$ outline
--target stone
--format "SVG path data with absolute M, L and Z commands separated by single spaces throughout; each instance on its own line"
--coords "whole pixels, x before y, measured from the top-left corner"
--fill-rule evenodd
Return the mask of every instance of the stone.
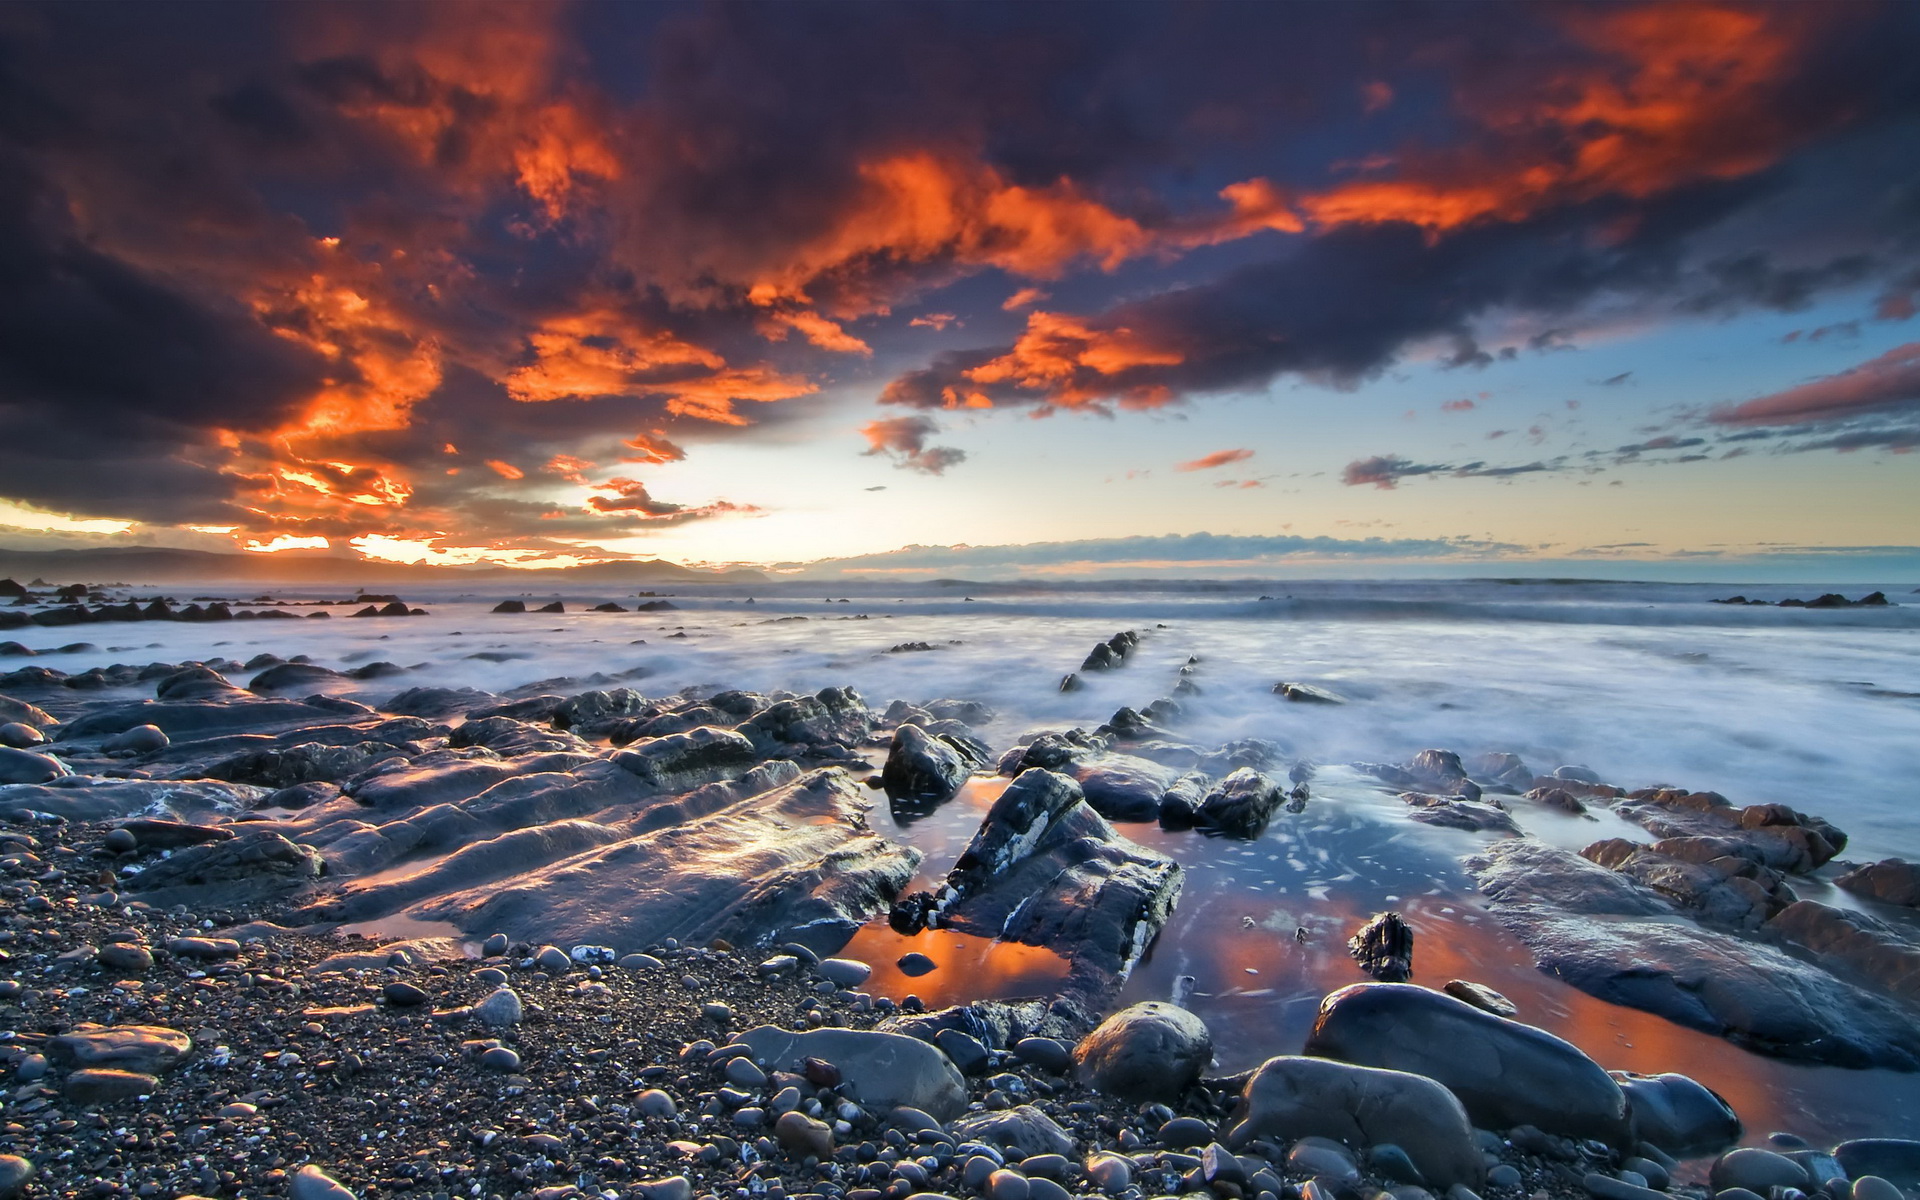
M 1810 1181 L 1806 1171 L 1798 1164 L 1779 1154 L 1758 1148 L 1746 1147 L 1728 1152 L 1715 1161 L 1710 1171 L 1709 1181 L 1715 1192 L 1730 1188 L 1744 1188 L 1765 1196 L 1775 1187 L 1809 1188 Z
M 1582 1178 L 1582 1187 L 1598 1200 L 1666 1200 L 1663 1193 L 1597 1172 L 1589 1171 Z
M 1065 1043 L 1055 1038 L 1039 1036 L 1031 1036 L 1018 1039 L 1012 1048 L 1017 1059 L 1058 1075 L 1065 1075 L 1072 1069 L 1074 1061 L 1072 1049 Z
M 511 1073 L 521 1069 L 521 1059 L 517 1052 L 508 1047 L 496 1046 L 485 1050 L 479 1057 L 479 1064 L 482 1068 Z
M 1325 998 L 1306 1046 L 1306 1053 L 1361 1065 L 1408 1072 L 1437 1080 L 1458 1097 L 1476 1124 L 1499 1130 L 1525 1124 L 1565 1136 L 1619 1143 L 1628 1133 L 1625 1097 L 1616 1081 L 1575 1046 L 1542 1030 L 1493 1015 L 1443 993 L 1407 984 L 1354 984 Z
M 1671 1073 L 1652 1076 L 1623 1072 L 1612 1073 L 1627 1098 L 1633 1137 L 1677 1158 L 1716 1153 L 1737 1143 L 1743 1131 L 1741 1122 L 1730 1105 L 1716 1093 L 1688 1077 Z
M 290 1191 L 291 1200 L 358 1200 L 354 1192 L 316 1166 L 309 1164 L 300 1168 L 292 1177 Z
M 429 997 L 425 991 L 413 984 L 403 981 L 392 981 L 383 986 L 383 996 L 389 1005 L 397 1007 L 413 1007 L 426 1003 Z
M 33 1082 L 45 1077 L 49 1068 L 49 1062 L 43 1054 L 33 1053 L 22 1058 L 15 1070 L 15 1078 L 21 1082 Z
M 138 849 L 138 839 L 132 831 L 124 828 L 116 828 L 109 831 L 105 836 L 102 843 L 104 849 L 117 854 L 131 853 Z
M 934 1043 L 955 1065 L 965 1075 L 983 1075 L 991 1063 L 991 1053 L 979 1039 L 959 1029 L 945 1028 L 937 1031 L 934 1036 Z
M 766 1085 L 768 1075 L 756 1065 L 751 1058 L 740 1056 L 728 1061 L 723 1071 L 723 1076 L 731 1083 L 742 1088 L 758 1088 Z
M 65 765 L 51 755 L 0 745 L 0 785 L 41 784 L 70 774 Z
M 1363 972 L 1382 982 L 1403 982 L 1411 978 L 1414 941 L 1413 931 L 1399 912 L 1378 913 L 1347 941 L 1349 952 Z
M 154 960 L 151 951 L 140 945 L 128 943 L 110 943 L 101 947 L 97 956 L 98 963 L 103 967 L 114 971 L 133 972 L 144 971 L 151 968 Z
M 47 739 L 37 727 L 21 722 L 10 722 L 0 725 L 0 746 L 18 749 L 27 749 L 44 744 Z
M 817 971 L 824 978 L 841 987 L 855 987 L 864 982 L 871 976 L 872 968 L 866 963 L 857 960 L 845 958 L 825 958 L 818 964 Z
M 1520 1171 L 1510 1164 L 1503 1163 L 1488 1170 L 1487 1183 L 1489 1188 L 1510 1189 L 1519 1187 L 1523 1180 Z
M 1073 1060 L 1078 1076 L 1096 1090 L 1130 1100 L 1176 1102 L 1199 1078 L 1212 1059 L 1212 1039 L 1204 1023 L 1191 1012 L 1170 1003 L 1151 1001 L 1134 1004 L 1108 1017 L 1073 1048 Z
M 1517 1017 L 1518 1007 L 1502 994 L 1484 985 L 1469 981 L 1453 980 L 1445 984 L 1442 990 L 1454 997 L 1495 1015 L 1510 1018 Z
M 48 1040 L 47 1047 L 53 1056 L 69 1060 L 83 1068 L 105 1068 L 131 1071 L 142 1074 L 159 1074 L 171 1069 L 186 1059 L 192 1051 L 192 1041 L 185 1033 L 165 1027 L 141 1025 L 118 1025 L 110 1027 L 84 1026 Z
M 1228 1132 L 1227 1145 L 1240 1150 L 1257 1138 L 1286 1142 L 1305 1137 L 1328 1138 L 1357 1145 L 1391 1142 L 1402 1150 L 1425 1179 L 1439 1184 L 1480 1184 L 1485 1170 L 1467 1113 L 1460 1100 L 1439 1083 L 1424 1076 L 1316 1058 L 1283 1056 L 1269 1059 L 1253 1072 L 1243 1089 L 1238 1117 Z
M 8 1200 L 17 1195 L 34 1176 L 36 1169 L 31 1161 L 21 1156 L 9 1154 L 0 1154 L 0 1200 Z
M 1231 772 L 1206 794 L 1193 818 L 1195 828 L 1232 837 L 1250 839 L 1258 836 L 1266 827 L 1273 813 L 1285 797 L 1285 787 L 1250 767 L 1241 767 Z
M 1308 1135 L 1298 1139 L 1289 1151 L 1285 1162 L 1289 1173 L 1307 1175 L 1321 1179 L 1336 1187 L 1357 1180 L 1359 1174 L 1357 1164 L 1351 1152 L 1337 1141 L 1316 1135 Z
M 497 988 L 473 1007 L 473 1015 L 484 1024 L 499 1027 L 518 1025 L 523 1018 L 524 1009 L 520 996 L 509 987 L 502 986 Z
M 1888 859 L 1857 867 L 1834 879 L 1835 886 L 1853 893 L 1886 903 L 1906 907 L 1920 907 L 1920 865 L 1897 859 Z
M 534 956 L 535 965 L 550 974 L 565 974 L 573 964 L 566 952 L 553 945 L 541 946 Z
M 237 940 L 222 938 L 183 937 L 169 940 L 165 945 L 168 953 L 177 957 L 205 961 L 213 961 L 239 957 L 241 948 Z
M 971 775 L 974 764 L 965 752 L 941 737 L 930 734 L 918 725 L 910 723 L 895 728 L 881 775 L 882 786 L 890 799 L 936 803 L 951 798 Z
M 643 1091 L 636 1099 L 635 1107 L 642 1115 L 658 1118 L 671 1118 L 677 1116 L 678 1112 L 677 1106 L 671 1095 L 664 1091 L 656 1088 Z
M 755 1060 L 778 1070 L 797 1070 L 811 1057 L 831 1064 L 839 1070 L 846 1095 L 869 1107 L 911 1107 L 921 1109 L 944 1121 L 966 1109 L 965 1082 L 956 1067 L 933 1045 L 901 1034 L 829 1028 L 795 1032 L 768 1025 L 741 1033 L 735 1041 L 750 1048 Z
M 899 970 L 908 977 L 918 977 L 933 972 L 937 967 L 937 963 L 927 955 L 917 952 L 910 952 L 900 956 L 896 963 Z
M 1028 1178 L 1020 1172 L 1003 1168 L 995 1171 L 989 1175 L 986 1185 L 986 1191 L 990 1200 L 1029 1200 L 1030 1186 Z
M 107 1104 L 151 1095 L 158 1089 L 158 1081 L 153 1075 L 117 1069 L 90 1068 L 73 1071 L 67 1078 L 64 1091 L 68 1098 L 79 1104 Z
M 1866 1175 L 1878 1176 L 1903 1189 L 1920 1188 L 1920 1141 L 1892 1138 L 1867 1138 L 1843 1142 L 1834 1148 L 1833 1155 L 1850 1178 L 1857 1180 Z
M 691 1181 L 683 1174 L 660 1179 L 641 1181 L 636 1187 L 643 1200 L 693 1200 L 693 1187 Z
M 1114 1195 L 1124 1192 L 1133 1184 L 1133 1165 L 1131 1160 L 1122 1155 L 1104 1152 L 1093 1155 L 1086 1161 L 1085 1168 L 1087 1176 L 1101 1191 Z
M 1866 1175 L 1852 1181 L 1850 1200 L 1905 1200 L 1903 1191 L 1884 1178 L 1873 1175 Z
M 1208 1123 L 1192 1117 L 1177 1117 L 1163 1123 L 1155 1134 L 1162 1145 L 1171 1149 L 1200 1148 L 1213 1140 L 1213 1132 Z
M 780 1116 L 774 1124 L 774 1138 L 797 1157 L 813 1156 L 825 1161 L 832 1156 L 835 1147 L 831 1126 L 796 1111 L 789 1111 Z
M 1005 1154 L 1022 1158 L 1048 1154 L 1073 1155 L 1076 1149 L 1074 1139 L 1045 1113 L 1029 1105 L 1021 1105 L 1001 1111 L 971 1114 L 953 1122 L 952 1129 L 955 1137 L 992 1146 Z

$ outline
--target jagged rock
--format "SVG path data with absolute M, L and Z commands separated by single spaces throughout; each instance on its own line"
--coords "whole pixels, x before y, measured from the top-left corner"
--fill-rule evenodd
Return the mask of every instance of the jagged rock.
M 1621 1143 L 1628 1130 L 1625 1098 L 1618 1084 L 1578 1048 L 1542 1030 L 1488 1013 L 1443 993 L 1408 984 L 1371 982 L 1342 988 L 1324 999 L 1304 1052 L 1355 1064 L 1408 1072 L 1437 1080 L 1456 1096 L 1477 1125 L 1500 1130 L 1528 1123 L 1553 1134 Z
M 1569 852 L 1524 838 L 1494 843 L 1468 862 L 1497 918 L 1529 948 L 1540 968 L 1603 1000 L 1655 1013 L 1686 1027 L 1715 1034 L 1762 1054 L 1832 1065 L 1920 1070 L 1920 1034 L 1904 1009 L 1812 965 L 1767 946 L 1673 921 L 1619 920 L 1624 917 L 1674 917 L 1672 908 L 1625 878 Z
M 1003 1111 L 972 1114 L 953 1122 L 952 1131 L 956 1137 L 993 1146 L 1010 1156 L 1024 1158 L 1050 1154 L 1073 1156 L 1077 1153 L 1074 1139 L 1045 1113 L 1029 1105 L 1021 1105 Z
M 1108 1017 L 1074 1047 L 1074 1061 L 1080 1078 L 1096 1090 L 1126 1099 L 1177 1102 L 1213 1059 L 1212 1039 L 1204 1023 L 1191 1012 L 1172 1004 L 1151 1001 L 1132 1005 Z
M 277 832 L 256 829 L 227 840 L 206 843 L 181 850 L 172 857 L 147 866 L 125 883 L 127 890 L 153 899 L 153 894 L 184 895 L 190 892 L 196 903 L 232 904 L 296 890 L 313 882 L 324 871 L 320 855 L 311 848 L 295 844 Z
M 1267 1060 L 1248 1079 L 1226 1141 L 1237 1149 L 1260 1137 L 1281 1143 L 1307 1137 L 1330 1138 L 1355 1147 L 1390 1143 L 1401 1148 L 1427 1182 L 1442 1187 L 1479 1187 L 1486 1173 L 1465 1108 L 1445 1086 L 1421 1075 L 1362 1066 L 1320 1058 L 1283 1056 Z
M 1810 953 L 1824 964 L 1839 966 L 1848 976 L 1870 982 L 1887 993 L 1911 1001 L 1920 1000 L 1920 949 L 1891 924 L 1863 912 L 1849 911 L 1802 899 L 1786 906 L 1765 924 L 1766 935 Z
M 1208 791 L 1193 818 L 1194 827 L 1228 836 L 1252 839 L 1264 831 L 1273 813 L 1285 797 L 1284 787 L 1253 768 L 1243 767 L 1234 771 Z
M 944 739 L 930 735 L 918 725 L 909 723 L 895 729 L 881 776 L 883 787 L 890 798 L 926 801 L 940 801 L 950 798 L 966 781 L 973 769 L 968 757 Z
M 630 688 L 590 691 L 572 697 L 559 706 L 552 714 L 552 722 L 559 729 L 573 732 L 582 737 L 599 737 L 616 723 L 643 711 L 651 703 L 646 697 Z
M 1409 815 L 1412 820 L 1425 824 L 1470 832 L 1492 832 L 1503 836 L 1518 837 L 1522 831 L 1511 815 L 1497 804 L 1415 792 L 1404 792 L 1398 797 L 1412 810 Z
M 1825 864 L 1847 846 L 1847 834 L 1823 819 L 1805 815 L 1784 805 L 1764 804 L 1737 809 L 1716 793 L 1684 793 L 1671 788 L 1634 793 L 1632 798 L 1613 806 L 1618 815 L 1641 825 L 1662 840 L 1695 837 L 1723 838 L 1740 845 L 1740 854 L 1770 868 L 1792 874 L 1805 874 Z
M 1411 978 L 1414 943 L 1413 931 L 1397 912 L 1375 914 L 1348 942 L 1349 952 L 1363 972 L 1382 982 L 1403 982 Z
M 1342 705 L 1348 702 L 1346 698 L 1330 690 L 1303 683 L 1283 681 L 1273 685 L 1272 692 L 1290 702 L 1326 705 Z
M 1626 875 L 1708 922 L 1753 932 L 1797 898 L 1776 871 L 1738 853 L 1742 845 L 1731 838 L 1669 838 L 1646 846 L 1623 839 L 1606 839 L 1583 848 L 1582 857 Z
M 945 1121 L 964 1111 L 968 1099 L 963 1076 L 939 1049 L 925 1042 L 899 1034 L 841 1029 L 819 1029 L 797 1033 L 772 1026 L 761 1026 L 738 1035 L 735 1041 L 749 1047 L 757 1063 L 776 1070 L 799 1072 L 807 1059 L 818 1059 L 837 1067 L 846 1093 L 861 1104 L 878 1109 L 906 1107 L 920 1110 Z
M 825 688 L 814 696 L 783 700 L 750 717 L 736 728 L 764 753 L 783 752 L 799 746 L 812 753 L 833 755 L 859 746 L 873 730 L 874 714 L 866 708 L 859 695 L 850 688 Z
M 1034 768 L 1025 772 L 999 796 L 939 890 L 905 898 L 893 907 L 894 926 L 907 931 L 931 924 L 1054 950 L 1071 964 L 1063 992 L 1085 999 L 1101 997 L 1118 987 L 1169 917 L 1181 887 L 1182 871 L 1172 860 L 1125 839 L 1086 804 L 1078 785 L 1065 776 Z
M 491 611 L 496 614 L 522 614 L 528 611 L 524 601 L 517 599 L 508 599 L 497 604 Z
M 1897 859 L 1886 859 L 1877 863 L 1856 867 L 1836 879 L 1835 885 L 1850 892 L 1886 903 L 1907 907 L 1920 907 L 1920 865 Z
M 1062 731 L 1048 730 L 1024 738 L 1003 756 L 998 765 L 998 773 L 1016 777 L 1028 769 L 1060 770 L 1080 759 L 1105 752 L 1112 746 L 1112 738 L 1076 729 Z

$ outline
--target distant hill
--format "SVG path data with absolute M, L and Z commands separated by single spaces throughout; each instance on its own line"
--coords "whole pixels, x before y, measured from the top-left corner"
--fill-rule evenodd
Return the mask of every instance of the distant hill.
M 571 584 L 636 585 L 762 582 L 767 576 L 754 570 L 703 571 L 660 560 L 613 561 L 568 568 L 523 570 L 503 567 L 456 567 L 385 562 L 338 557 L 213 552 L 174 548 L 129 546 L 42 551 L 0 549 L 0 577 L 11 577 L 23 583 L 37 577 L 54 584 L 123 582 L 135 585 L 192 582 L 232 582 L 341 585 L 450 584 L 510 581 L 531 588 Z

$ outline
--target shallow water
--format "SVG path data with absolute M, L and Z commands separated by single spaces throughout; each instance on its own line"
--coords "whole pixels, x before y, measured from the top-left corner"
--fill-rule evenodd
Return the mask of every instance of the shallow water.
M 1903 608 L 1816 611 L 1723 607 L 1704 601 L 1736 591 L 1771 599 L 1820 591 L 1655 585 L 1416 583 L 1057 590 L 916 587 L 862 595 L 793 586 L 674 594 L 672 613 L 492 615 L 506 594 L 408 593 L 430 617 L 331 621 L 86 626 L 6 635 L 45 649 L 85 638 L 103 649 L 23 661 L 74 671 L 105 663 L 304 653 L 331 667 L 385 660 L 416 669 L 362 686 L 362 698 L 381 699 L 414 684 L 461 684 L 501 691 L 546 678 L 604 673 L 654 696 L 698 686 L 808 691 L 850 683 L 878 709 L 891 700 L 982 699 L 1001 714 L 982 734 L 998 751 L 1034 725 L 1098 725 L 1123 703 L 1137 708 L 1169 692 L 1183 663 L 1199 659 L 1180 734 L 1204 743 L 1257 735 L 1321 765 L 1306 812 L 1283 815 L 1253 844 L 1126 824 L 1123 832 L 1180 860 L 1189 876 L 1174 919 L 1127 986 L 1127 1000 L 1185 992 L 1214 1031 L 1224 1071 L 1299 1048 L 1322 994 L 1359 978 L 1343 940 L 1371 912 L 1397 907 L 1416 929 L 1416 981 L 1474 978 L 1509 995 L 1527 1020 L 1570 1038 L 1610 1068 L 1687 1072 L 1723 1092 L 1747 1120 L 1752 1141 L 1783 1128 L 1810 1138 L 1912 1134 L 1920 1124 L 1920 1077 L 1792 1066 L 1588 997 L 1533 969 L 1526 953 L 1479 907 L 1457 859 L 1484 839 L 1407 823 L 1402 805 L 1339 763 L 1404 760 L 1425 747 L 1518 752 L 1538 772 L 1577 762 L 1628 788 L 1663 782 L 1723 792 L 1737 804 L 1779 800 L 1832 819 L 1852 834 L 1846 858 L 1920 857 L 1913 768 L 1920 741 L 1920 597 L 1885 589 Z M 1052 953 L 935 931 L 904 939 L 876 922 L 848 950 L 876 963 L 875 992 L 936 1002 L 1045 992 L 1065 967 Z M 880 802 L 874 824 L 925 850 L 924 884 L 949 866 L 1001 784 L 983 779 L 930 816 L 897 822 Z M 1057 685 L 1095 643 L 1126 627 L 1145 637 L 1129 664 L 1064 695 Z M 1625 824 L 1524 812 L 1529 833 L 1575 848 L 1605 836 L 1646 836 Z M 1340 708 L 1284 703 L 1269 690 L 1280 679 L 1318 684 L 1351 700 Z M 892 961 L 910 947 L 941 964 L 931 975 L 906 979 Z M 564 597 L 570 608 L 629 597 L 604 592 Z M 885 652 L 908 641 L 934 644 L 933 652 Z

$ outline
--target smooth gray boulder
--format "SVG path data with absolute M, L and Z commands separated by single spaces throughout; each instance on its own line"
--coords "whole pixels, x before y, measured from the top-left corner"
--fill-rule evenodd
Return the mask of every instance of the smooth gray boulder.
M 1920 1141 L 1894 1138 L 1869 1138 L 1846 1141 L 1834 1148 L 1833 1156 L 1850 1178 L 1857 1180 L 1867 1175 L 1882 1178 L 1903 1189 L 1920 1188 Z
M 0 746 L 0 785 L 30 785 L 43 784 L 70 774 L 68 768 L 54 756 L 24 749 Z
M 1711 1167 L 1709 1179 L 1711 1187 L 1717 1192 L 1733 1188 L 1743 1188 L 1761 1195 L 1769 1195 L 1775 1187 L 1805 1189 L 1812 1185 L 1804 1168 L 1787 1157 L 1764 1149 L 1745 1147 L 1733 1150 L 1721 1156 Z
M 1073 1138 L 1045 1113 L 1029 1105 L 1020 1105 L 1003 1111 L 972 1114 L 952 1122 L 952 1132 L 956 1137 L 993 1146 L 1015 1158 L 1049 1155 L 1076 1156 L 1077 1148 Z
M 45 743 L 47 738 L 36 726 L 17 721 L 0 724 L 0 747 L 19 749 L 31 749 Z
M 107 739 L 102 745 L 102 752 L 111 755 L 125 754 L 132 755 L 155 753 L 167 749 L 170 743 L 168 735 L 155 725 L 139 725 Z
M 1195 1014 L 1168 1002 L 1151 1001 L 1135 1004 L 1111 1015 L 1076 1045 L 1072 1054 L 1079 1078 L 1098 1091 L 1130 1100 L 1176 1102 L 1199 1078 L 1212 1059 L 1212 1038 L 1204 1023 Z
M 1399 1071 L 1360 1066 L 1316 1057 L 1280 1056 L 1265 1061 L 1247 1081 L 1226 1139 L 1237 1149 L 1258 1138 L 1282 1143 L 1306 1137 L 1327 1137 L 1356 1147 L 1390 1143 L 1400 1147 L 1428 1182 L 1441 1191 L 1452 1186 L 1479 1187 L 1486 1172 L 1466 1109 L 1454 1094 L 1431 1078 Z
M 926 1042 L 900 1034 L 828 1028 L 797 1032 L 763 1025 L 739 1035 L 734 1041 L 749 1047 L 756 1062 L 773 1070 L 798 1072 L 807 1058 L 817 1058 L 837 1066 L 848 1094 L 861 1104 L 877 1109 L 906 1107 L 922 1110 L 945 1122 L 964 1111 L 968 1100 L 963 1077 L 943 1052 Z
M 1612 1073 L 1627 1098 L 1633 1134 L 1637 1140 L 1646 1142 L 1674 1157 L 1690 1157 L 1719 1151 L 1737 1143 L 1743 1131 L 1742 1123 L 1730 1105 L 1715 1092 L 1687 1076 L 1671 1073 L 1653 1076 L 1617 1071 Z
M 187 1034 L 167 1027 L 142 1025 L 118 1025 L 114 1026 L 82 1026 L 47 1041 L 49 1055 L 84 1068 L 116 1069 L 151 1075 L 163 1073 L 178 1065 L 192 1053 L 192 1040 Z
M 1530 1124 L 1550 1133 L 1621 1144 L 1629 1133 L 1625 1097 L 1616 1081 L 1577 1047 L 1542 1030 L 1486 1012 L 1446 994 L 1410 984 L 1374 983 L 1351 985 L 1325 998 L 1304 1050 L 1309 1055 L 1425 1076 L 1443 1084 L 1459 1099 L 1476 1124 L 1494 1130 Z

